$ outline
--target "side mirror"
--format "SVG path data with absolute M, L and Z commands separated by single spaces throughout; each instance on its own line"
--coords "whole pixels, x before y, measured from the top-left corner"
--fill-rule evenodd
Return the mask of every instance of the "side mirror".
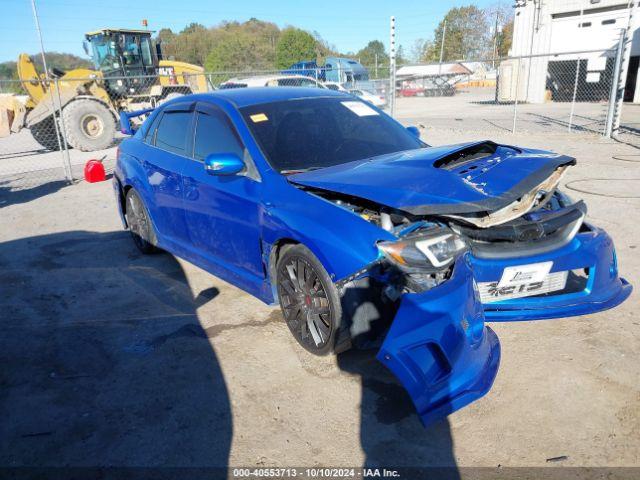
M 413 135 L 417 138 L 420 138 L 420 130 L 415 126 L 409 126 L 405 128 Z
M 82 42 L 83 49 L 86 55 L 89 56 L 90 56 L 88 44 L 88 43 L 86 40 Z
M 208 174 L 213 175 L 233 175 L 242 171 L 245 167 L 244 163 L 236 154 L 230 153 L 215 153 L 207 156 L 204 161 L 204 167 Z

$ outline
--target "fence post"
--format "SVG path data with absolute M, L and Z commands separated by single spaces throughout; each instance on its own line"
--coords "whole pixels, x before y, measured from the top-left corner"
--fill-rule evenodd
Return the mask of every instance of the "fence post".
M 625 32 L 623 31 L 620 36 L 617 48 L 613 76 L 610 93 L 605 132 L 605 136 L 611 138 L 613 134 L 614 117 L 616 116 L 617 97 L 619 88 L 621 64 L 622 64 L 622 58 L 625 40 Z
M 396 82 L 396 62 L 395 39 L 395 17 L 391 15 L 390 20 L 390 89 L 389 106 L 390 114 L 393 118 L 395 112 Z
M 570 112 L 568 128 L 568 131 L 571 132 L 572 126 L 572 122 L 574 113 L 576 97 L 577 93 L 577 88 L 579 77 L 581 58 L 579 54 L 576 65 L 576 72 L 574 80 L 574 86 L 573 90 L 571 107 Z
M 60 131 L 58 140 L 60 144 L 60 136 L 62 139 L 61 146 L 63 162 L 63 167 L 66 179 L 70 182 L 73 182 L 73 176 L 71 166 L 69 151 L 66 139 L 67 138 L 65 125 L 62 116 L 62 105 L 58 78 L 54 78 L 54 85 L 58 99 L 58 103 L 60 124 Z M 54 121 L 56 124 L 55 114 L 55 110 L 53 115 Z
M 520 76 L 521 62 L 521 58 L 518 58 L 516 73 L 515 92 L 515 97 L 513 113 L 512 133 L 516 134 L 516 129 L 517 109 L 519 97 L 519 84 Z
M 377 80 L 378 76 L 378 55 L 377 53 L 373 54 L 375 55 L 375 77 Z

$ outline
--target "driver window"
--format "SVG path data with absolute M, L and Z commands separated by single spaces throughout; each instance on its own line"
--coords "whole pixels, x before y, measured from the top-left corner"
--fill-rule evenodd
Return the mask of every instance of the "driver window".
M 198 111 L 194 144 L 193 156 L 196 160 L 203 161 L 209 154 L 216 153 L 234 153 L 241 159 L 245 159 L 245 149 L 235 129 L 226 116 L 221 112 L 215 112 L 211 111 L 205 112 Z

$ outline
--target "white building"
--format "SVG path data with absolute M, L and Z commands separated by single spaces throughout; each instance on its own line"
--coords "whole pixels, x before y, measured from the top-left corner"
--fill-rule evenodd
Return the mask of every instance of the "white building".
M 517 100 L 538 103 L 551 99 L 565 101 L 569 91 L 573 94 L 576 67 L 579 63 L 578 97 L 583 96 L 582 100 L 604 100 L 610 87 L 615 57 L 615 51 L 622 31 L 627 28 L 630 12 L 628 0 L 516 0 L 513 39 L 510 56 L 514 57 L 531 55 L 565 53 L 564 55 L 527 58 L 503 62 L 500 69 L 500 96 L 502 100 L 515 100 L 517 83 Z M 633 19 L 633 39 L 624 100 L 640 102 L 640 85 L 636 88 L 638 67 L 640 56 L 640 7 Z M 598 52 L 583 54 L 571 53 L 585 50 L 598 50 Z

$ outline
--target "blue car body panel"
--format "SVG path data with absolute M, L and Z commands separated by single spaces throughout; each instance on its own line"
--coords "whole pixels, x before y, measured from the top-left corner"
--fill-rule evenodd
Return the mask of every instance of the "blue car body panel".
M 512 202 L 544 180 L 559 166 L 575 163 L 573 158 L 550 153 L 522 149 L 518 152 L 511 148 L 499 146 L 495 153 L 473 164 L 471 171 L 468 164 L 452 170 L 435 167 L 436 161 L 483 141 L 454 146 L 436 147 L 396 153 L 292 175 L 289 180 L 298 184 L 352 195 L 415 214 L 467 213 L 477 211 L 488 211 Z
M 467 144 L 407 151 L 309 172 L 284 176 L 272 169 L 238 109 L 246 106 L 298 98 L 345 97 L 331 90 L 295 88 L 249 88 L 194 95 L 173 100 L 153 112 L 133 137 L 121 143 L 113 181 L 121 209 L 126 188 L 135 188 L 147 208 L 160 247 L 186 259 L 268 303 L 278 302 L 271 280 L 273 251 L 284 242 L 304 243 L 321 262 L 334 282 L 340 285 L 359 275 L 368 275 L 369 268 L 381 260 L 377 242 L 398 240 L 396 235 L 307 189 L 332 192 L 373 201 L 396 210 L 443 212 L 477 211 L 506 203 L 520 192 L 536 185 L 557 168 L 574 162 L 572 158 L 540 151 L 497 146 L 494 154 L 469 164 L 445 168 L 436 166 L 446 157 L 477 144 Z M 632 287 L 618 277 L 613 241 L 601 230 L 591 226 L 574 237 L 568 244 L 543 254 L 504 259 L 487 259 L 468 253 L 458 257 L 449 279 L 423 293 L 404 293 L 377 357 L 392 371 L 408 391 L 425 425 L 466 405 L 489 391 L 500 362 L 500 347 L 495 333 L 485 325 L 485 320 L 526 320 L 590 313 L 617 305 L 629 295 Z M 146 134 L 163 108 L 186 108 L 196 111 L 209 105 L 219 108 L 233 124 L 256 170 L 253 175 L 210 176 L 199 161 L 166 152 L 144 142 Z M 521 298 L 482 305 L 475 282 L 496 282 L 504 267 L 553 260 L 552 272 L 589 268 L 589 281 L 582 291 L 564 295 Z
M 548 296 L 536 296 L 520 298 L 485 304 L 484 309 L 487 320 L 494 321 L 547 319 L 588 314 L 612 308 L 623 302 L 630 294 L 632 289 L 630 284 L 618 276 L 616 253 L 611 238 L 601 229 L 589 225 L 589 231 L 577 234 L 570 243 L 559 249 L 537 255 L 513 259 L 482 259 L 470 257 L 474 274 L 478 282 L 498 282 L 505 267 L 516 265 L 552 261 L 551 273 L 567 271 L 588 269 L 588 277 L 583 289 L 570 293 Z
M 484 326 L 484 315 L 474 285 L 473 275 L 467 260 L 462 256 L 456 264 L 451 278 L 440 286 L 430 291 L 405 295 L 391 327 L 376 358 L 390 369 L 408 391 L 425 426 L 463 407 L 487 393 L 494 381 L 500 361 L 500 347 L 496 334 L 489 328 Z

